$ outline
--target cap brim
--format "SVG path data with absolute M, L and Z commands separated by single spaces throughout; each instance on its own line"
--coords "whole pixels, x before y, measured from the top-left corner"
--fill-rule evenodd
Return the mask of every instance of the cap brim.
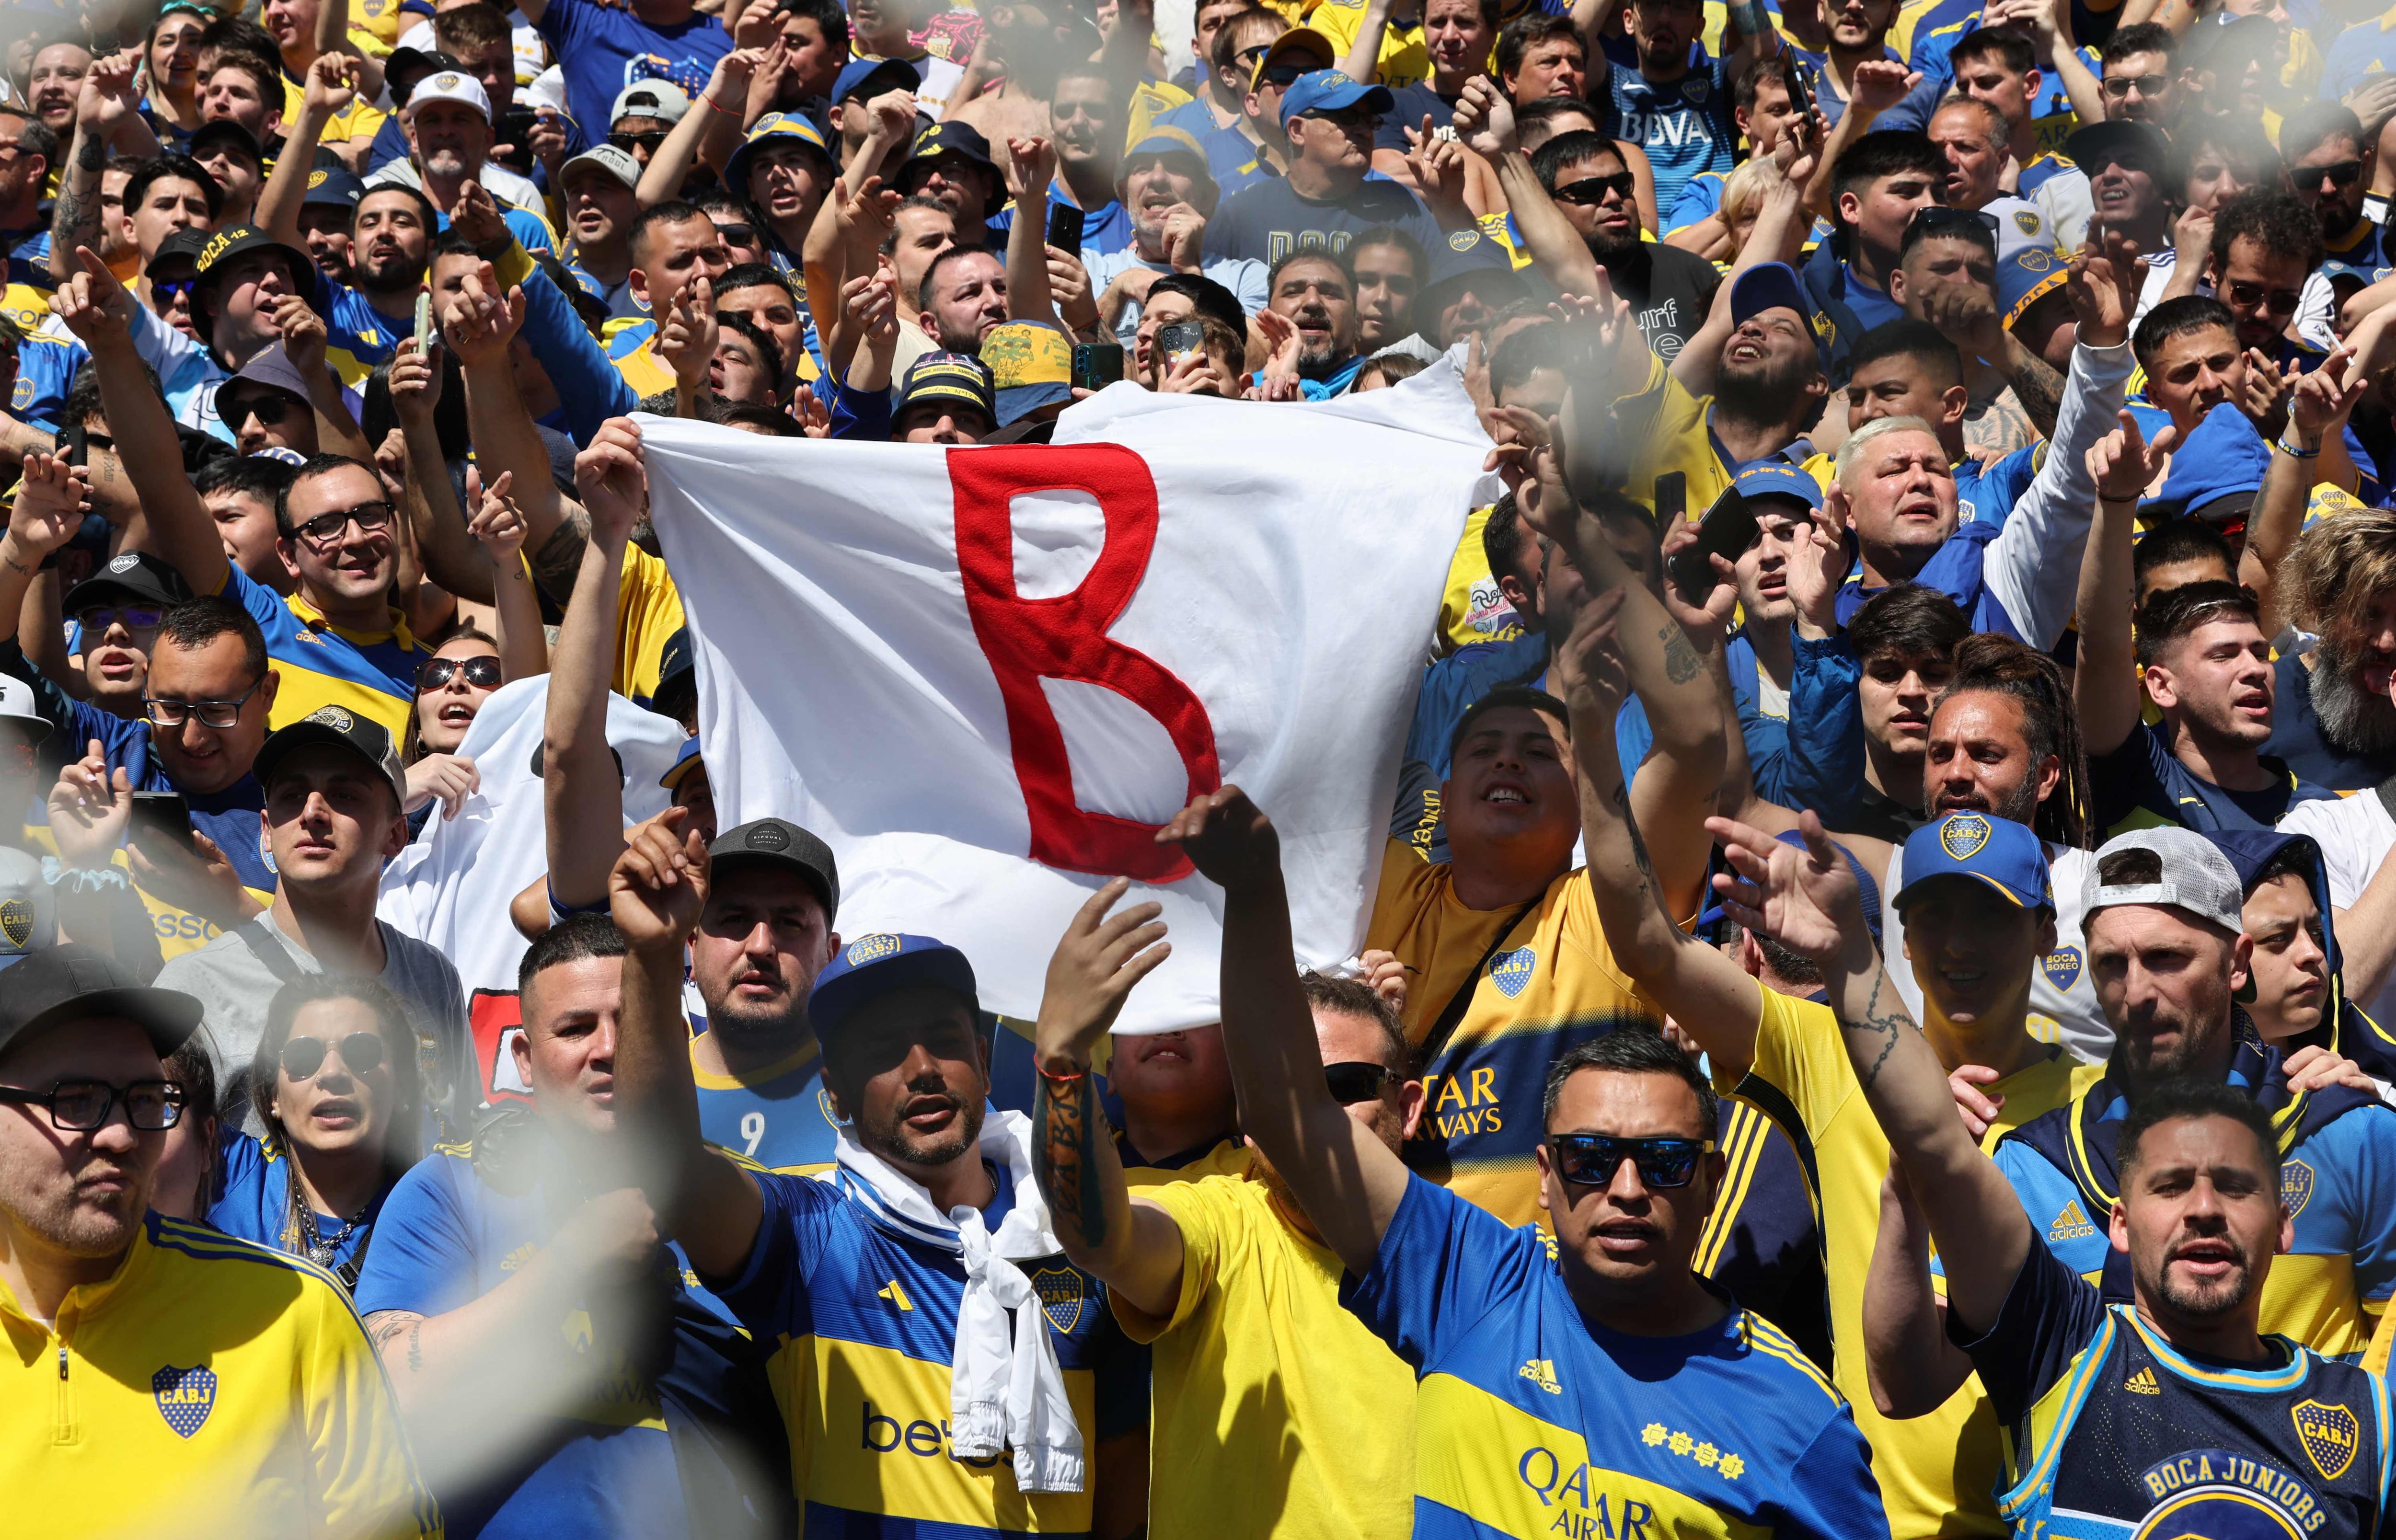
M 82 993 L 43 1011 L 20 1025 L 3 1047 L 20 1043 L 36 1034 L 58 1026 L 100 1017 L 121 1017 L 140 1027 L 162 1058 L 173 1053 L 186 1042 L 202 1021 L 205 1008 L 197 998 L 176 990 L 141 987 L 127 987 Z M 7 960 L 11 964 L 31 954 L 20 954 Z
M 912 987 L 928 985 L 945 989 L 962 996 L 978 1012 L 978 987 L 969 964 L 954 948 L 941 947 L 908 953 L 847 973 L 812 991 L 807 1008 L 810 1022 L 819 1041 L 843 1029 L 855 1013 L 885 995 Z
M 405 782 L 388 777 L 383 764 L 370 756 L 356 744 L 326 724 L 302 721 L 274 731 L 258 751 L 253 763 L 253 776 L 262 790 L 270 785 L 276 767 L 295 751 L 321 744 L 339 748 L 367 765 L 392 790 L 402 808 L 407 802 Z

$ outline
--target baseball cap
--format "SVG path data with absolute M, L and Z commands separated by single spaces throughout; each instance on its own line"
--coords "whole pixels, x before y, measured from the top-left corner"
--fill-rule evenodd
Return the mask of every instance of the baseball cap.
M 2260 490 L 2271 453 L 2238 404 L 2224 401 L 2212 407 L 2172 455 L 2169 471 L 2154 498 L 2142 505 L 2142 516 L 2191 517 L 2217 524 L 2240 520 L 2249 511 Z M 2141 423 L 2150 441 L 2155 431 Z
M 1774 261 L 1755 264 L 1739 274 L 1731 286 L 1731 320 L 1735 326 L 1760 313 L 1777 308 L 1791 309 L 1804 320 L 1809 335 L 1820 339 L 1813 319 L 1813 307 L 1795 271 L 1786 263 Z
M 206 121 L 192 134 L 183 153 L 194 160 L 202 159 L 220 141 L 229 144 L 260 166 L 266 164 L 263 150 L 256 135 L 241 124 L 229 118 L 218 118 Z
M 61 602 L 61 612 L 70 618 L 90 604 L 115 595 L 168 607 L 193 597 L 190 590 L 176 568 L 159 558 L 143 552 L 120 552 L 68 592 Z
M 229 389 L 237 381 L 259 383 L 287 392 L 304 402 L 308 400 L 307 384 L 296 366 L 289 360 L 284 344 L 279 339 L 256 353 L 220 391 Z
M 921 355 L 906 373 L 893 418 L 916 405 L 937 403 L 966 407 L 979 412 L 994 427 L 997 421 L 995 386 L 991 366 L 978 358 L 955 352 L 936 351 Z
M 629 115 L 654 117 L 671 126 L 679 122 L 689 111 L 691 102 L 687 94 L 669 81 L 652 78 L 636 81 L 621 89 L 615 99 L 607 116 L 608 125 Z
M 2344 281 L 2367 286 L 2396 273 L 2396 268 L 2352 263 L 2337 257 L 2323 261 L 2314 271 L 2334 284 Z
M 1251 90 L 1256 89 L 1268 69 L 1296 61 L 1305 64 L 1309 70 L 1329 70 L 1338 62 L 1341 54 L 1325 34 L 1311 27 L 1295 27 L 1285 32 L 1270 46 L 1252 71 L 1249 85 Z
M 898 169 L 897 180 L 901 191 L 909 188 L 909 170 L 943 154 L 952 153 L 984 168 L 996 172 L 987 139 L 971 125 L 951 119 L 927 126 L 914 138 L 907 157 Z
M 58 1024 L 107 1016 L 124 1017 L 142 1029 L 162 1058 L 179 1049 L 199 1025 L 203 1008 L 198 999 L 179 991 L 140 986 L 126 969 L 87 947 L 68 943 L 33 950 L 7 970 L 7 988 L 0 990 L 0 1053 L 20 1041 Z
M 1830 842 L 1845 861 L 1858 887 L 1859 901 L 1870 935 L 1876 949 L 1883 949 L 1883 908 L 1878 883 L 1850 850 L 1833 835 Z M 1712 934 L 1712 928 L 1726 916 L 1724 906 L 1714 904 L 1701 911 L 1696 925 L 1702 932 Z M 1803 851 L 1806 850 L 1804 835 L 1800 830 L 1787 830 L 1776 836 L 1778 842 Z
M 961 951 L 929 936 L 897 933 L 872 933 L 850 941 L 817 977 L 806 1009 L 819 1042 L 859 1008 L 885 995 L 912 986 L 928 984 L 954 990 L 978 1010 L 978 990 L 972 968 Z
M 869 101 L 892 90 L 916 91 L 922 84 L 912 66 L 902 60 L 887 59 L 855 59 L 842 68 L 836 77 L 828 100 L 834 105 L 855 99 Z
M 828 924 L 836 915 L 839 889 L 836 862 L 832 851 L 821 840 L 802 827 L 779 818 L 766 816 L 719 833 L 710 845 L 711 864 L 716 873 L 751 866 L 772 866 L 795 871 L 807 882 L 824 906 Z
M 1361 104 L 1374 113 L 1386 114 L 1394 109 L 1394 98 L 1385 86 L 1360 84 L 1337 69 L 1327 68 L 1310 72 L 1294 82 L 1284 95 L 1279 110 L 1280 122 L 1285 126 L 1292 118 L 1311 113 L 1337 112 Z
M 1156 156 L 1168 156 L 1179 160 L 1188 172 L 1212 185 L 1214 180 L 1206 153 L 1194 135 L 1185 129 L 1168 125 L 1154 125 L 1124 156 L 1118 174 L 1119 180 L 1135 162 Z
M 2063 285 L 2069 279 L 2069 265 L 2059 254 L 2043 246 L 2031 246 L 2019 248 L 2000 259 L 1996 268 L 1997 299 L 2006 326 L 2011 327 L 2039 300 Z
M 144 270 L 145 275 L 154 278 L 160 276 L 162 268 L 174 260 L 190 260 L 195 264 L 211 239 L 209 232 L 201 230 L 179 229 L 163 238 Z
M 2165 168 L 2169 154 L 2168 141 L 2161 130 L 2147 123 L 2123 119 L 2107 119 L 2077 128 L 2066 140 L 2065 154 L 2082 170 L 2092 175 L 2105 163 L 2119 158 L 2131 158 L 2159 174 Z
M 255 758 L 253 773 L 261 789 L 272 787 L 275 767 L 292 752 L 313 745 L 328 744 L 346 749 L 367 762 L 388 781 L 398 807 L 405 807 L 407 796 L 405 776 L 391 733 L 379 724 L 336 705 L 319 709 L 269 735 Z
M 560 168 L 559 177 L 560 187 L 578 166 L 597 166 L 630 189 L 637 189 L 642 169 L 631 153 L 604 142 L 567 160 Z
M 364 192 L 364 183 L 357 176 L 345 168 L 334 166 L 317 166 L 311 169 L 301 200 L 302 206 L 339 206 L 354 210 Z
M 700 739 L 694 737 L 686 739 L 680 748 L 672 763 L 660 777 L 658 784 L 671 792 L 676 790 L 694 765 L 703 767 Z
M 243 224 L 218 231 L 209 237 L 195 259 L 195 273 L 205 285 L 218 271 L 233 259 L 254 251 L 264 250 L 281 253 L 293 264 L 293 273 L 304 285 L 314 268 L 306 252 L 278 241 L 254 225 Z
M 2181 909 L 2193 917 L 2235 934 L 2243 930 L 2243 888 L 2234 866 L 2221 848 L 2200 833 L 2176 826 L 2159 826 L 2128 831 L 2110 840 L 2098 849 L 2085 883 L 2083 926 L 2102 908 L 2129 905 L 2168 906 Z M 2107 884 L 2101 875 L 2104 865 L 2111 856 L 2139 850 L 2158 856 L 2162 866 L 2157 882 Z
M 1057 328 L 1032 322 L 1009 322 L 995 327 L 981 339 L 980 357 L 991 372 L 995 389 L 994 405 L 996 425 L 1004 427 L 1047 405 L 1071 400 L 1071 344 Z
M 2020 908 L 2055 908 L 2048 862 L 2038 836 L 2029 826 L 1977 812 L 1953 812 L 1913 831 L 1905 842 L 1902 863 L 1905 882 L 1894 899 L 1899 911 L 1925 883 L 1943 876 L 1976 877 Z
M 1763 497 L 1783 497 L 1801 503 L 1809 510 L 1818 511 L 1823 504 L 1821 485 L 1811 474 L 1785 461 L 1774 459 L 1750 462 L 1737 473 L 1735 483 L 1736 490 L 1750 500 Z
M 460 70 L 444 70 L 419 81 L 409 95 L 408 105 L 411 109 L 434 100 L 450 100 L 463 103 L 474 108 L 486 123 L 491 119 L 488 96 L 478 80 Z
M 54 946 L 57 939 L 55 895 L 39 858 L 20 850 L 0 846 L 0 969 L 9 969 L 38 949 Z
M 821 134 L 812 121 L 800 114 L 778 112 L 765 113 L 750 130 L 747 136 L 726 160 L 724 185 L 739 192 L 748 186 L 749 163 L 761 148 L 777 141 L 794 140 L 811 146 L 829 162 L 832 158 Z
M 40 713 L 35 695 L 30 684 L 11 676 L 0 675 L 0 723 L 14 723 L 26 732 L 30 741 L 37 745 L 47 739 L 53 730 L 53 724 Z

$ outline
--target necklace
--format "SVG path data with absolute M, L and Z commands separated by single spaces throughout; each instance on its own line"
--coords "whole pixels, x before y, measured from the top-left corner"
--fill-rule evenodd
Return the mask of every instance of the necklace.
M 312 1206 L 303 1201 L 299 1204 L 300 1228 L 307 1259 L 320 1268 L 331 1268 L 341 1245 L 364 1224 L 371 1201 L 346 1221 L 337 1232 L 329 1237 L 320 1237 Z

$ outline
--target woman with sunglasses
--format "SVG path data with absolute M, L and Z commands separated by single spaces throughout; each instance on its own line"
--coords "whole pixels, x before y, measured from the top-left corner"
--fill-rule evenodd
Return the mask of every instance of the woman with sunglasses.
M 233 1132 L 224 1140 L 223 1190 L 208 1212 L 208 1223 L 230 1235 L 307 1258 L 353 1287 L 382 1204 L 393 1187 L 419 1156 L 424 1125 L 415 1035 L 398 997 L 372 978 L 309 974 L 293 979 L 276 993 L 253 1060 L 252 1104 L 266 1138 Z
M 455 817 L 478 782 L 472 761 L 458 752 L 482 706 L 503 684 L 547 670 L 546 643 L 537 599 L 520 554 L 526 529 L 521 511 L 511 498 L 512 473 L 504 473 L 483 494 L 481 509 L 468 526 L 495 567 L 489 631 L 471 622 L 449 635 L 419 668 L 412 744 L 408 751 L 408 813 L 412 836 L 421 830 L 437 801 L 447 817 Z

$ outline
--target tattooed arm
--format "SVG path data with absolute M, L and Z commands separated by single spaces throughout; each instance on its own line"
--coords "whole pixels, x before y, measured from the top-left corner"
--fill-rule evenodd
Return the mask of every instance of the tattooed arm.
M 1094 1084 L 1089 1062 L 1096 1041 L 1110 1029 L 1131 988 L 1167 955 L 1156 903 L 1143 903 L 1108 916 L 1129 884 L 1118 877 L 1078 910 L 1051 960 L 1035 1034 L 1038 1072 L 1034 1159 L 1036 1177 L 1067 1255 L 1144 1316 L 1162 1321 L 1173 1316 L 1182 1287 L 1183 1243 L 1179 1228 L 1161 1207 L 1131 1200 Z
M 1995 365 L 2007 382 L 2038 437 L 2052 438 L 2065 388 L 2064 376 L 2008 333 L 2004 334 L 2005 354 Z
M 1711 820 L 1737 876 L 1718 879 L 1730 917 L 1818 963 L 1847 1055 L 1869 1103 L 1925 1215 L 1948 1281 L 1948 1303 L 1959 1319 L 1985 1331 L 1993 1321 L 2029 1251 L 2032 1234 L 2021 1200 L 1959 1117 L 1945 1067 L 1911 1017 L 1870 939 L 1853 871 L 1810 812 L 1802 820 L 1806 844 L 1802 850 L 1731 820 Z

